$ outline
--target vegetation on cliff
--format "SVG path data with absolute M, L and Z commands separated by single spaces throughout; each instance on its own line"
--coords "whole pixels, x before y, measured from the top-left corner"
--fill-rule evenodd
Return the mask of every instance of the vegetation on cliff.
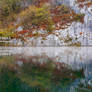
M 86 15 L 82 14 L 76 14 L 71 8 L 66 6 L 62 4 L 57 5 L 53 4 L 52 6 L 51 1 L 51 0 L 50 1 L 46 0 L 30 0 L 31 4 L 27 5 L 27 7 L 25 7 L 25 5 L 27 1 L 23 0 L 0 0 L 0 36 L 7 36 L 12 37 L 12 36 L 16 38 L 30 37 L 35 36 L 37 35 L 38 37 L 38 33 L 37 31 L 42 29 L 48 33 L 49 35 L 49 33 L 53 33 L 54 30 L 58 30 L 68 28 L 66 27 L 70 26 L 73 21 L 84 22 L 84 16 Z M 24 27 L 22 28 L 24 29 L 20 32 L 16 32 L 16 29 L 20 26 Z M 5 30 L 9 30 L 12 29 L 13 27 L 13 30 L 8 33 L 9 32 Z M 36 30 L 36 34 L 34 36 L 33 31 Z M 24 8 L 23 6 L 24 4 Z M 20 35 L 21 33 L 21 37 Z

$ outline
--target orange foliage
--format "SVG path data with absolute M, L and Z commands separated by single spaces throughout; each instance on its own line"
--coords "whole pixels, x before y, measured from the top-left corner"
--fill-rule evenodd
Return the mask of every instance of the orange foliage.
M 89 7 L 92 5 L 92 1 L 85 4 L 88 8 Z
M 80 35 L 84 34 L 82 33 L 84 32 L 80 32 Z

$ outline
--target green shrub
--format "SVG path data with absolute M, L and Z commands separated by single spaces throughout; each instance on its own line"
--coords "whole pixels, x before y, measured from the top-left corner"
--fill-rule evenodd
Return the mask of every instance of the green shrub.
M 76 14 L 76 16 L 74 16 L 75 21 L 82 22 L 84 22 L 84 18 L 85 14 Z

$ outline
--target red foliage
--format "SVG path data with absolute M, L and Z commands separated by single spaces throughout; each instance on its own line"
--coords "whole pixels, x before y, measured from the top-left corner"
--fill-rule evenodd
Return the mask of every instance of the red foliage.
M 19 34 L 24 34 L 30 32 L 27 30 L 23 30 L 19 32 L 17 33 Z
M 26 35 L 26 37 L 33 37 L 35 35 L 31 34 L 27 34 L 29 35 Z

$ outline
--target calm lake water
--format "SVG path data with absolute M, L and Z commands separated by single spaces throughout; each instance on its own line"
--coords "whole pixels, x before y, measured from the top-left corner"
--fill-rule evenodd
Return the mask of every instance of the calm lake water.
M 92 92 L 92 47 L 30 47 L 0 47 L 0 92 Z

